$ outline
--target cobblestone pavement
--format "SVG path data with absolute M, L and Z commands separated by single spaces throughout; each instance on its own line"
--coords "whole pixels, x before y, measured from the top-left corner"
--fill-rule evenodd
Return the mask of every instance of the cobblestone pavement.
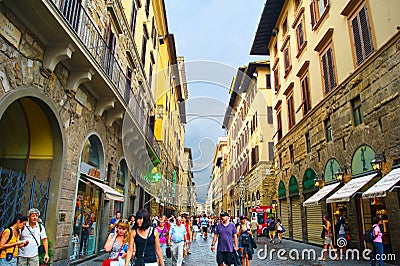
M 348 260 L 344 259 L 339 261 L 333 261 L 327 258 L 327 261 L 319 261 L 318 259 L 321 255 L 322 248 L 292 241 L 286 240 L 285 239 L 280 243 L 273 244 L 268 242 L 265 237 L 259 237 L 257 244 L 258 248 L 256 249 L 251 262 L 251 266 L 278 265 L 289 265 L 293 266 L 304 265 L 310 265 L 315 266 L 319 265 L 323 266 L 327 265 L 342 266 L 350 264 L 353 266 L 365 266 L 370 265 L 370 262 L 363 260 Z M 200 234 L 198 234 L 197 240 L 192 243 L 191 252 L 184 260 L 186 266 L 216 265 L 216 252 L 211 252 L 211 244 L 212 236 L 209 236 L 207 240 L 203 240 Z M 106 258 L 107 254 L 104 254 L 89 261 L 83 262 L 77 265 L 94 266 L 101 266 L 103 260 Z M 308 251 L 315 251 L 315 259 L 313 259 L 313 254 L 309 260 Z M 172 266 L 171 259 L 166 259 L 166 266 Z M 299 254 L 299 260 L 295 259 L 297 250 Z M 279 259 L 277 254 L 279 253 L 284 259 Z M 303 250 L 306 250 L 303 257 L 302 256 Z M 361 253 L 359 257 L 363 257 Z

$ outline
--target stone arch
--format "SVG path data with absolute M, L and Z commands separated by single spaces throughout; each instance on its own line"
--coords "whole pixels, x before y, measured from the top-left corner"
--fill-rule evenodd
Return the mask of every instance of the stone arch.
M 44 94 L 40 89 L 35 86 L 22 86 L 8 93 L 0 102 L 0 127 L 11 129 L 11 131 L 3 130 L 0 133 L 0 137 L 5 145 L 0 148 L 0 163 L 4 168 L 19 169 L 26 172 L 27 178 L 31 178 L 34 174 L 38 178 L 51 179 L 49 194 L 50 196 L 47 205 L 46 221 L 54 221 L 58 220 L 58 210 L 60 194 L 61 194 L 64 164 L 66 153 L 66 134 L 63 127 L 62 119 L 59 114 L 59 110 L 57 104 Z M 46 224 L 47 234 L 55 240 L 56 224 L 51 222 Z

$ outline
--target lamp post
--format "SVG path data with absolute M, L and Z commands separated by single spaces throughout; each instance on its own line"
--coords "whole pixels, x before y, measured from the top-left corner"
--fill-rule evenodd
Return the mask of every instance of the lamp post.
M 381 173 L 383 163 L 387 160 L 386 159 L 384 153 L 380 154 L 377 153 L 372 161 L 370 162 L 373 169 L 380 173 Z
M 239 205 L 240 211 L 240 215 L 243 215 L 243 209 L 244 193 L 244 178 L 245 177 L 241 176 L 239 181 L 240 195 L 240 207 Z
M 340 182 L 341 183 L 345 182 L 344 181 L 344 176 L 347 170 L 346 164 L 344 167 L 344 171 L 339 167 L 336 173 L 335 172 L 335 176 L 336 180 Z
M 314 178 L 314 187 L 318 189 L 322 187 L 323 185 L 323 181 L 319 176 L 316 176 L 315 180 Z

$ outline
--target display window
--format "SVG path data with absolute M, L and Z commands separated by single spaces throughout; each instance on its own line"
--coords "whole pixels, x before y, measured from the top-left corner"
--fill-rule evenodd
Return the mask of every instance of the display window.
M 92 186 L 89 184 L 79 179 L 78 191 L 76 197 L 76 201 L 73 225 L 74 225 L 73 234 L 71 238 L 72 243 L 70 253 L 70 261 L 81 259 L 89 255 L 94 254 L 97 248 L 96 246 L 97 230 L 97 221 L 99 206 L 100 192 L 97 187 Z

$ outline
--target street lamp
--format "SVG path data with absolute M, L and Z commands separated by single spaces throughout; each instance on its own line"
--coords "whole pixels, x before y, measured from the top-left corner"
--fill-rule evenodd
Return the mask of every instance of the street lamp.
M 341 183 L 343 183 L 344 179 L 344 176 L 347 170 L 346 164 L 344 167 L 344 171 L 339 167 L 336 173 L 335 172 L 335 176 L 336 180 L 340 182 Z
M 314 187 L 319 189 L 320 188 L 323 186 L 323 181 L 319 176 L 316 176 L 315 180 L 314 178 Z
M 372 167 L 372 168 L 380 173 L 382 168 L 383 163 L 387 160 L 386 159 L 384 153 L 380 154 L 376 153 L 374 159 L 370 162 Z

